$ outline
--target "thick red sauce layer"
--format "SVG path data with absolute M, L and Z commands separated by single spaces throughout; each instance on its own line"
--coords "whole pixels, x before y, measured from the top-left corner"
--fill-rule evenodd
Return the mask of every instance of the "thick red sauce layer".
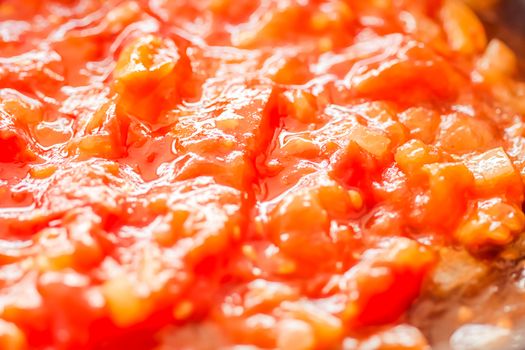
M 500 40 L 488 43 L 479 20 L 467 6 L 457 1 L 417 0 L 257 0 L 135 0 L 2 0 L 0 4 L 0 349 L 215 349 L 246 345 L 246 349 L 275 348 L 286 350 L 336 349 L 423 350 L 431 340 L 406 321 L 406 312 L 424 290 L 434 290 L 445 282 L 437 277 L 446 252 L 455 249 L 476 256 L 493 256 L 503 250 L 513 260 L 519 255 L 510 245 L 525 226 L 525 217 L 521 209 L 525 168 L 524 87 L 512 79 L 517 59 Z

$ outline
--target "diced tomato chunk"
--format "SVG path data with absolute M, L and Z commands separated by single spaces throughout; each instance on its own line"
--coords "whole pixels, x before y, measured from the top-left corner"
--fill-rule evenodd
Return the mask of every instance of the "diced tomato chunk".
M 446 61 L 436 55 L 427 47 L 419 43 L 411 41 L 406 43 L 401 43 L 393 56 L 388 57 L 386 61 L 374 66 L 365 66 L 362 74 L 353 74 L 355 69 L 350 72 L 345 79 L 348 85 L 357 96 L 375 98 L 382 96 L 389 98 L 395 96 L 398 89 L 405 90 L 405 95 L 395 97 L 398 99 L 410 101 L 410 98 L 419 98 L 420 96 L 437 95 L 445 98 L 454 97 L 457 93 L 463 79 Z
M 497 39 L 492 39 L 489 43 L 483 55 L 476 63 L 477 69 L 484 77 L 490 81 L 498 81 L 513 75 L 517 71 L 518 63 L 518 59 L 513 51 L 503 42 Z
M 440 13 L 440 16 L 443 22 L 443 26 L 447 36 L 451 48 L 465 54 L 473 54 L 482 51 L 485 47 L 487 41 L 485 31 L 482 24 L 474 12 L 466 5 L 463 2 L 455 0 L 446 0 Z
M 455 238 L 464 245 L 473 250 L 484 248 L 488 245 L 502 246 L 511 242 L 517 234 L 521 232 L 525 226 L 525 214 L 516 206 L 495 198 L 474 203 L 468 214 L 454 233 Z
M 423 170 L 428 176 L 429 192 L 426 200 L 422 206 L 423 216 L 421 223 L 446 228 L 453 226 L 459 220 L 466 210 L 468 195 L 472 188 L 474 183 L 474 177 L 465 165 L 458 163 L 434 163 L 423 166 Z
M 14 125 L 13 121 L 8 117 L 0 114 L 0 162 L 8 163 L 11 162 L 21 162 L 33 160 L 37 158 L 30 144 L 30 140 L 24 131 Z
M 402 238 L 393 238 L 375 251 L 369 251 L 370 256 L 365 255 L 363 261 L 351 269 L 343 276 L 340 287 L 348 296 L 348 303 L 343 313 L 344 319 L 348 322 L 362 326 L 372 326 L 392 322 L 399 318 L 407 307 L 412 303 L 419 294 L 425 276 L 435 262 L 435 256 L 431 251 L 410 240 Z
M 474 175 L 476 191 L 481 195 L 489 195 L 505 193 L 511 198 L 521 200 L 522 196 L 522 192 L 523 185 L 520 176 L 503 148 L 496 148 L 478 155 L 469 156 L 466 160 L 466 164 L 469 169 Z
M 117 62 L 114 74 L 115 83 L 114 88 L 119 95 L 118 106 L 123 113 L 132 115 L 146 121 L 153 122 L 157 120 L 160 113 L 170 100 L 180 100 L 184 91 L 187 80 L 191 74 L 191 69 L 186 57 L 179 50 L 173 41 L 151 35 L 147 35 L 137 39 L 124 48 Z
M 437 151 L 433 147 L 429 146 L 418 140 L 411 140 L 398 148 L 395 155 L 395 159 L 400 168 L 407 174 L 411 176 L 417 175 L 421 173 L 424 165 L 438 162 L 440 157 Z

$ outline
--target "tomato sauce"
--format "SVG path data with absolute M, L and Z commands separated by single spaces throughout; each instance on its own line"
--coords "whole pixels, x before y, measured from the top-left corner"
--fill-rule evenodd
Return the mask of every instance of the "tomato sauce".
M 452 299 L 457 290 L 495 270 L 495 261 L 518 262 L 523 251 L 517 243 L 525 225 L 522 208 L 525 161 L 524 84 L 516 80 L 517 57 L 501 40 L 487 38 L 482 24 L 468 5 L 456 0 L 269 0 L 247 1 L 219 0 L 1 0 L 0 5 L 0 349 L 241 349 L 272 349 L 295 350 L 333 349 L 424 350 L 436 342 L 433 331 L 412 317 L 422 303 Z M 470 319 L 452 317 L 456 328 Z M 456 274 L 456 266 L 477 266 Z M 512 316 L 504 326 L 513 328 Z

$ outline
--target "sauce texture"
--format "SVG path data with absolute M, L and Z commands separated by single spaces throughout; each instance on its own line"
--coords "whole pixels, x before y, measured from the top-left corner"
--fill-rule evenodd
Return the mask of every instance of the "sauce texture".
M 482 23 L 465 3 L 451 0 L 0 0 L 0 350 L 130 349 L 143 350 L 271 349 L 294 350 L 427 350 L 442 340 L 426 317 L 428 306 L 455 300 L 446 322 L 453 331 L 472 321 L 483 305 L 459 306 L 458 295 L 474 295 L 485 282 L 501 278 L 524 300 L 523 291 L 504 273 L 518 264 L 524 251 L 520 236 L 525 226 L 522 208 L 525 173 L 525 85 L 516 80 L 517 56 L 500 40 L 487 38 Z M 513 328 L 520 302 L 485 325 L 496 337 Z

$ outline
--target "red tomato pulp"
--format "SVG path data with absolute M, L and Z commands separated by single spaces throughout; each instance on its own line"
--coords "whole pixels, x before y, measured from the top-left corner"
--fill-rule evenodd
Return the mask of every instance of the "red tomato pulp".
M 3 0 L 0 5 L 0 349 L 219 349 L 238 345 L 289 350 L 332 349 L 428 349 L 428 342 L 417 328 L 407 323 L 406 312 L 430 282 L 445 249 L 458 249 L 474 255 L 499 253 L 512 243 L 525 227 L 522 205 L 525 162 L 524 86 L 513 79 L 517 58 L 498 40 L 487 41 L 483 27 L 472 11 L 461 2 L 430 0 L 285 0 L 236 1 L 228 0 L 24 0 Z

